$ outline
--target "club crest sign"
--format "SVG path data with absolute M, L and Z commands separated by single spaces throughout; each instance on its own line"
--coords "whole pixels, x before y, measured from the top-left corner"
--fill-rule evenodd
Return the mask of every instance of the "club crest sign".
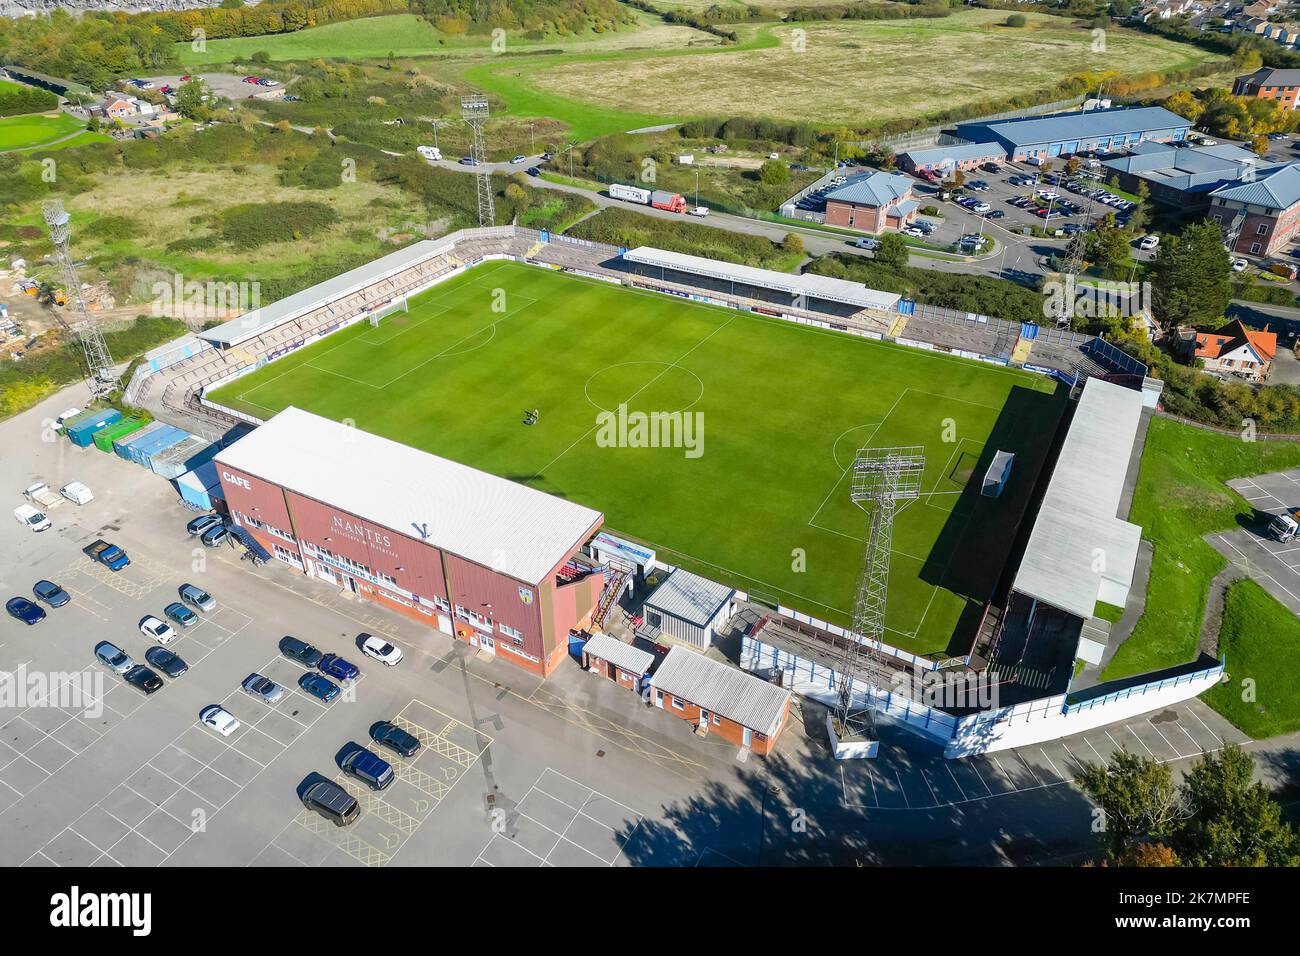
M 533 602 L 534 598 L 532 590 L 524 587 L 519 587 L 517 592 L 522 603 L 527 606 L 531 606 Z

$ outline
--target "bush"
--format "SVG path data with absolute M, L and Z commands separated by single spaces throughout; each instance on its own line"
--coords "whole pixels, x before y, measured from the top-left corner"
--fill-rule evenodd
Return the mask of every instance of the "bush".
M 1022 14 L 1013 14 L 1008 16 L 1005 22 L 1006 26 L 1014 28 L 1024 28 L 1027 24 L 1027 18 Z
M 650 217 L 626 209 L 610 208 L 577 224 L 567 233 L 575 237 L 629 248 L 644 245 L 741 264 L 770 268 L 779 267 L 789 260 L 791 254 L 764 237 L 741 234 L 685 222 Z
M 220 234 L 225 242 L 238 248 L 255 248 L 269 243 L 298 240 L 317 233 L 338 221 L 338 215 L 330 206 L 315 202 L 277 202 L 273 203 L 250 203 L 230 207 L 221 215 Z
M 51 111 L 58 107 L 58 97 L 48 91 L 19 84 L 0 81 L 0 116 L 8 116 Z

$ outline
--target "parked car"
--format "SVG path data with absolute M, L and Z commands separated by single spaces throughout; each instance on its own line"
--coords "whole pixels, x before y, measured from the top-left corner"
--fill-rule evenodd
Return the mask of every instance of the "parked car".
M 177 633 L 169 624 L 152 615 L 147 615 L 139 624 L 139 629 L 141 633 L 163 645 L 170 643 L 176 639 Z
M 1245 259 L 1237 258 L 1232 264 L 1231 268 L 1232 272 L 1237 273 L 1245 271 L 1248 267 L 1248 263 Z
M 374 635 L 365 635 L 362 648 L 364 654 L 389 666 L 394 666 L 402 661 L 404 656 L 402 650 L 381 637 Z
M 394 771 L 389 763 L 367 749 L 358 747 L 347 755 L 341 763 L 341 769 L 347 774 L 363 782 L 373 791 L 382 791 L 392 784 L 395 779 Z
M 164 682 L 156 673 L 146 666 L 137 664 L 133 666 L 123 674 L 123 680 L 140 690 L 147 696 L 162 688 Z
M 187 628 L 198 622 L 199 618 L 193 611 L 180 602 L 173 602 L 164 607 L 164 615 L 171 621 L 182 628 Z
M 250 695 L 268 704 L 275 704 L 284 697 L 284 688 L 273 680 L 257 673 L 251 673 L 241 684 L 241 688 Z
M 203 708 L 199 713 L 199 718 L 202 723 L 215 730 L 224 737 L 228 737 L 241 726 L 240 722 L 228 711 L 218 704 L 211 704 Z
M 117 646 L 107 641 L 101 641 L 94 649 L 95 657 L 117 674 L 123 675 L 136 666 L 132 658 Z
M 217 524 L 210 527 L 200 535 L 200 541 L 206 547 L 216 547 L 226 542 L 231 536 L 223 524 Z
M 359 668 L 336 654 L 330 653 L 324 655 L 317 666 L 322 673 L 341 681 L 348 681 L 356 679 L 360 673 Z
M 330 820 L 337 826 L 345 826 L 356 820 L 360 812 L 359 802 L 345 790 L 331 781 L 322 780 L 314 783 L 303 793 L 302 802 L 305 807 L 318 813 Z
M 218 525 L 222 524 L 223 519 L 219 515 L 213 514 L 205 514 L 191 520 L 186 526 L 189 534 L 193 536 L 200 535 L 209 528 Z
M 36 625 L 46 618 L 46 612 L 38 605 L 24 597 L 14 597 L 6 602 L 6 611 L 13 617 L 29 626 Z
M 204 590 L 192 584 L 187 583 L 179 588 L 179 596 L 185 603 L 206 613 L 214 612 L 217 606 L 214 599 Z
M 13 515 L 17 521 L 34 532 L 42 532 L 52 527 L 52 522 L 45 513 L 28 504 L 24 504 L 14 508 Z
M 323 675 L 315 673 L 305 673 L 298 680 L 299 687 L 310 695 L 325 703 L 330 703 L 338 696 L 341 691 L 340 687 Z
M 282 655 L 309 668 L 315 668 L 321 661 L 324 655 L 312 645 L 291 636 L 285 636 L 279 643 L 279 649 Z
M 987 213 L 987 218 L 992 219 L 1000 219 L 1005 217 L 1005 211 L 1001 210 L 993 210 Z
M 469 166 L 474 166 L 479 165 L 478 159 L 468 156 L 460 157 L 459 164 Z
M 521 164 L 526 161 L 527 157 L 521 154 L 515 156 L 510 160 L 510 164 L 515 165 Z
M 989 212 L 993 209 L 990 204 L 983 202 L 979 202 L 971 207 L 973 211 L 979 214 L 984 214 Z
M 370 737 L 374 742 L 406 758 L 412 757 L 420 750 L 421 744 L 416 737 L 389 721 L 381 721 L 370 728 Z
M 33 586 L 33 592 L 36 598 L 54 608 L 62 607 L 70 602 L 71 598 L 69 594 L 57 584 L 48 580 L 40 580 Z
M 1159 245 L 1160 241 L 1158 236 L 1152 235 L 1148 235 L 1143 237 L 1139 243 L 1139 248 L 1146 251 L 1155 250 Z
M 94 500 L 94 496 L 89 487 L 81 481 L 73 481 L 63 486 L 60 490 L 62 497 L 80 506 L 84 506 Z
M 188 664 L 178 655 L 162 647 L 154 647 L 146 651 L 145 657 L 147 662 L 160 670 L 169 677 L 174 678 L 181 676 L 188 671 Z
M 532 177 L 539 177 L 541 173 L 540 168 L 536 166 L 532 166 L 526 170 L 526 174 Z
M 106 567 L 111 571 L 117 572 L 130 565 L 130 558 L 123 549 L 104 540 L 99 539 L 83 549 L 83 553 L 96 562 Z

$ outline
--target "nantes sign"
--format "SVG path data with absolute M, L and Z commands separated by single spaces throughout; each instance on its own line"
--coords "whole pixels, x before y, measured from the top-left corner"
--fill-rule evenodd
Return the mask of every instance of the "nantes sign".
M 389 534 L 371 528 L 358 521 L 352 521 L 340 515 L 333 515 L 332 530 L 353 540 L 381 551 L 395 558 L 398 557 Z

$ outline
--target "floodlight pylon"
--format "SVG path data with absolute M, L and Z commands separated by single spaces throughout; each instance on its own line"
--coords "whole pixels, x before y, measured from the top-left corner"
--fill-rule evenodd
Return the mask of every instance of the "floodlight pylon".
M 471 149 L 471 156 L 476 162 L 476 183 L 479 223 L 480 227 L 492 226 L 495 222 L 494 198 L 492 192 L 491 175 L 486 166 L 485 126 L 489 118 L 489 101 L 485 94 L 464 95 L 461 100 L 462 117 L 470 127 L 472 136 Z
M 48 227 L 67 295 L 71 296 L 77 313 L 75 320 L 70 322 L 56 312 L 60 324 L 68 331 L 75 334 L 82 345 L 87 382 L 92 398 L 97 398 L 121 388 L 120 380 L 114 368 L 113 360 L 101 331 L 92 321 L 81 291 L 81 285 L 69 249 L 71 233 L 70 216 L 59 199 L 44 201 L 42 208 L 43 217 Z

